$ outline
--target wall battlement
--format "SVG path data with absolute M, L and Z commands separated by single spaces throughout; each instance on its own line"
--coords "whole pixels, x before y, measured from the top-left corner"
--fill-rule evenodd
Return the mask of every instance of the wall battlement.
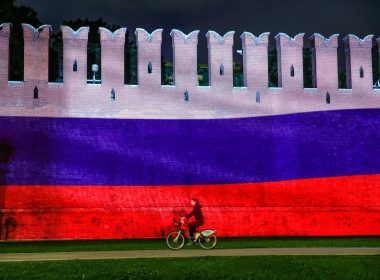
M 0 115 L 97 117 L 144 118 L 222 118 L 282 114 L 322 110 L 380 107 L 380 90 L 373 89 L 371 48 L 373 43 L 373 35 L 369 35 L 362 39 L 350 34 L 343 39 L 346 58 L 347 89 L 338 89 L 338 61 L 337 57 L 338 33 L 327 38 L 315 32 L 310 38 L 312 50 L 313 88 L 304 88 L 303 65 L 304 32 L 292 37 L 281 32 L 275 36 L 277 52 L 278 74 L 279 87 L 274 88 L 268 87 L 268 51 L 269 31 L 257 36 L 245 31 L 241 36 L 244 76 L 244 87 L 233 87 L 233 56 L 234 30 L 221 35 L 214 31 L 208 31 L 206 35 L 208 46 L 208 65 L 210 86 L 198 86 L 197 61 L 198 30 L 185 34 L 179 30 L 173 29 L 170 34 L 172 38 L 174 73 L 174 85 L 161 85 L 161 59 L 162 29 L 157 29 L 150 33 L 141 28 L 136 28 L 137 58 L 137 75 L 138 85 L 124 85 L 124 51 L 126 27 L 112 32 L 103 27 L 99 28 L 101 47 L 101 84 L 91 84 L 87 82 L 87 50 L 89 27 L 82 27 L 75 31 L 67 26 L 61 26 L 63 45 L 63 83 L 48 83 L 50 24 L 36 28 L 28 24 L 23 24 L 24 40 L 24 81 L 9 81 L 9 38 L 11 34 L 11 23 L 2 23 L 0 29 Z M 380 37 L 376 42 L 380 44 Z

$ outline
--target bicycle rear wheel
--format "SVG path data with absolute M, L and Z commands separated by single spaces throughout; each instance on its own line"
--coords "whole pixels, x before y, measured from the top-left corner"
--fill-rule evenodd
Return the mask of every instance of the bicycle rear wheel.
M 169 248 L 173 250 L 177 250 L 181 249 L 184 245 L 185 241 L 185 238 L 181 231 L 174 231 L 169 233 L 166 239 L 166 243 Z
M 207 250 L 215 247 L 217 243 L 217 237 L 215 233 L 214 233 L 207 237 L 202 236 L 198 238 L 198 243 L 202 248 Z

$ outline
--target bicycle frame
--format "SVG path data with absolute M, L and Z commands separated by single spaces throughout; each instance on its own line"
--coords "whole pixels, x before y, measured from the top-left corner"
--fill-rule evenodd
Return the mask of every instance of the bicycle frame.
M 183 231 L 181 230 L 183 229 L 179 229 L 178 232 L 177 236 L 174 240 L 176 243 L 178 240 L 178 239 Z
M 186 238 L 184 227 L 184 222 L 182 221 L 180 221 L 179 224 L 180 225 L 175 227 L 178 229 L 178 233 L 176 239 L 175 237 L 174 241 L 178 241 L 178 239 L 182 233 L 185 237 Z

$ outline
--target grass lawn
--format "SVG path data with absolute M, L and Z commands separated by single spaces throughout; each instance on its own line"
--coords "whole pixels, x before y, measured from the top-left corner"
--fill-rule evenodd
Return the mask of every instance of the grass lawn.
M 295 279 L 299 280 L 306 279 L 362 279 L 369 280 L 374 279 L 378 280 L 380 275 L 380 256 L 263 256 L 259 257 L 215 257 L 176 259 L 148 259 L 126 260 L 63 261 L 4 263 L 0 265 L 1 280 L 14 279 L 124 279 L 254 279 Z
M 166 244 L 164 239 L 129 239 L 127 240 L 98 240 L 54 241 L 39 241 L 17 242 L 0 242 L 0 253 L 9 253 L 46 252 L 91 251 L 120 250 L 159 249 L 167 249 Z M 216 248 L 259 248 L 282 247 L 380 247 L 380 236 L 378 237 L 280 237 L 220 238 Z M 189 249 L 200 249 L 197 246 Z

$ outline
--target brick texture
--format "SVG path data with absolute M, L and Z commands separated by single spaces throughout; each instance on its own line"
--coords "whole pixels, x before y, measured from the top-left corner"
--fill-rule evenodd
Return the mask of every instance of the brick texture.
M 198 86 L 197 63 L 197 51 L 198 37 L 199 31 L 193 31 L 187 35 L 182 32 L 178 30 L 174 29 L 171 33 L 172 38 L 173 52 L 174 73 L 175 81 L 174 79 L 175 86 L 180 88 L 184 91 L 189 89 L 193 89 Z
M 49 58 L 49 42 L 51 27 L 50 25 L 43 25 L 36 29 L 32 26 L 28 24 L 23 24 L 24 42 L 24 80 L 31 83 L 35 82 L 47 84 L 48 80 Z
M 187 35 L 178 30 L 172 30 L 175 86 L 161 86 L 161 58 L 162 28 L 149 33 L 141 28 L 136 30 L 138 53 L 138 85 L 124 85 L 124 61 L 125 27 L 113 32 L 100 27 L 102 55 L 102 84 L 87 84 L 87 48 L 89 27 L 83 27 L 75 31 L 66 26 L 61 26 L 63 41 L 63 83 L 48 83 L 49 25 L 43 25 L 37 29 L 27 24 L 23 25 L 25 45 L 24 81 L 8 81 L 10 24 L 1 24 L 0 32 L 0 116 L 114 118 L 151 119 L 198 119 L 233 118 L 361 108 L 380 108 L 380 90 L 372 89 L 372 62 L 371 58 L 372 34 L 361 40 L 352 34 L 344 38 L 346 56 L 348 89 L 338 89 L 337 64 L 337 35 L 326 38 L 316 33 L 311 37 L 313 49 L 313 83 L 315 88 L 305 89 L 303 85 L 303 63 L 302 58 L 303 32 L 292 38 L 282 32 L 277 37 L 279 88 L 268 88 L 268 32 L 257 37 L 247 32 L 242 34 L 245 88 L 233 88 L 233 30 L 222 36 L 212 30 L 207 33 L 210 87 L 197 86 L 197 48 L 199 31 L 194 31 Z M 1 239 L 46 239 L 163 237 L 171 228 L 172 215 L 189 211 L 188 201 L 191 196 L 198 196 L 205 204 L 206 227 L 215 227 L 221 236 L 266 235 L 380 235 L 379 213 L 380 209 L 378 174 L 354 177 L 311 179 L 270 183 L 221 185 L 165 186 L 45 186 L 0 185 L 0 204 L 3 226 Z M 189 90 L 190 100 L 184 103 L 184 90 Z M 327 104 L 326 91 L 334 93 Z M 112 100 L 111 89 L 116 89 L 116 99 Z M 256 90 L 261 92 L 260 103 L 255 96 Z M 38 89 L 38 98 L 34 98 L 34 90 Z M 111 139 L 108 145 L 119 144 Z M 103 152 L 109 153 L 106 146 Z
M 348 88 L 357 89 L 365 91 L 371 91 L 373 83 L 372 68 L 372 56 L 371 52 L 373 35 L 368 35 L 363 40 L 354 35 L 350 34 L 343 39 L 345 45 L 346 63 L 346 72 L 347 86 Z
M 244 85 L 253 91 L 267 89 L 269 81 L 268 74 L 268 46 L 269 32 L 264 33 L 257 37 L 252 34 L 248 32 L 244 32 L 241 37 L 242 41 L 243 57 Z
M 63 81 L 65 86 L 70 87 L 75 87 L 79 90 L 84 88 L 87 83 L 87 48 L 89 27 L 82 27 L 76 31 L 67 26 L 61 26 L 63 42 Z M 75 61 L 77 65 L 77 71 L 73 71 L 73 68 Z
M 338 63 L 337 58 L 338 38 L 338 34 L 331 35 L 328 39 L 319 34 L 315 33 L 310 37 L 312 48 L 312 52 L 313 86 L 323 91 L 337 92 L 338 88 Z
M 149 90 L 154 91 L 161 87 L 161 53 L 162 33 L 162 29 L 158 29 L 154 31 L 150 34 L 145 30 L 139 27 L 136 31 L 136 36 L 138 52 L 138 59 L 137 57 L 138 65 L 138 84 L 142 87 L 149 91 Z M 151 74 L 148 70 L 150 64 L 151 66 Z
M 189 212 L 191 208 L 189 201 L 193 195 L 198 197 L 203 205 L 203 210 L 206 222 L 202 228 L 215 228 L 220 236 L 328 236 L 351 235 L 380 235 L 379 213 L 380 209 L 379 175 L 366 176 L 342 177 L 251 184 L 184 186 L 120 186 L 11 186 L 6 189 L 5 209 L 2 210 L 4 224 L 8 221 L 2 233 L 2 239 L 16 240 L 125 238 L 154 238 L 163 237 L 174 229 L 172 223 L 174 217 Z
M 299 34 L 292 38 L 282 33 L 275 36 L 278 50 L 278 67 L 279 87 L 268 88 L 268 41 L 269 33 L 263 33 L 257 37 L 246 31 L 241 36 L 243 49 L 244 77 L 245 87 L 233 87 L 233 30 L 222 36 L 212 30 L 207 33 L 210 86 L 198 86 L 197 75 L 197 58 L 198 30 L 187 34 L 177 30 L 171 31 L 173 48 L 174 68 L 174 85 L 161 85 L 161 59 L 162 29 L 158 29 L 150 33 L 140 28 L 136 30 L 138 53 L 138 85 L 124 85 L 124 61 L 125 27 L 113 33 L 100 27 L 102 62 L 102 84 L 87 84 L 87 48 L 89 27 L 83 27 L 75 31 L 67 26 L 61 26 L 63 41 L 63 83 L 48 83 L 48 52 L 50 25 L 44 25 L 37 29 L 27 24 L 23 24 L 25 41 L 25 81 L 7 81 L 9 68 L 9 24 L 3 24 L 0 33 L 1 68 L 0 80 L 2 84 L 0 99 L 0 115 L 7 116 L 92 117 L 117 118 L 224 118 L 258 116 L 328 110 L 367 108 L 378 108 L 380 104 L 379 90 L 373 89 L 371 56 L 372 34 L 361 40 L 352 34 L 345 38 L 347 73 L 349 89 L 339 89 L 337 74 L 337 34 L 327 39 L 317 33 L 311 37 L 313 49 L 313 76 L 314 88 L 303 88 L 303 63 L 302 59 L 303 33 Z M 34 88 L 38 88 L 38 99 L 34 98 Z M 188 101 L 183 95 L 188 90 Z M 331 94 L 327 103 L 327 91 Z M 359 76 L 362 67 L 363 79 Z M 112 89 L 116 91 L 112 99 Z M 260 92 L 258 100 L 256 93 Z
M 233 86 L 233 61 L 232 57 L 233 45 L 233 41 L 234 31 L 231 31 L 225 34 L 223 37 L 214 31 L 210 31 L 206 34 L 208 45 L 208 58 L 209 62 L 208 66 L 209 74 L 209 80 L 210 86 L 214 89 L 216 94 L 222 94 L 231 90 Z
M 0 86 L 1 88 L 5 88 L 7 86 L 9 77 L 9 40 L 10 34 L 11 24 L 10 24 L 5 23 L 0 25 L 0 66 L 1 64 L 0 71 Z
M 303 39 L 304 33 L 300 33 L 293 38 L 289 37 L 288 34 L 280 33 L 275 36 L 277 49 L 278 75 L 278 81 L 279 87 L 283 87 L 285 89 L 289 89 L 298 90 L 303 89 Z M 291 75 L 293 71 L 294 75 Z M 294 71 L 291 70 L 293 67 Z
M 124 84 L 124 54 L 125 40 L 126 28 L 122 28 L 112 32 L 105 28 L 99 28 L 101 44 L 101 48 L 102 76 L 102 83 L 104 83 L 105 87 L 112 88 L 122 88 Z

